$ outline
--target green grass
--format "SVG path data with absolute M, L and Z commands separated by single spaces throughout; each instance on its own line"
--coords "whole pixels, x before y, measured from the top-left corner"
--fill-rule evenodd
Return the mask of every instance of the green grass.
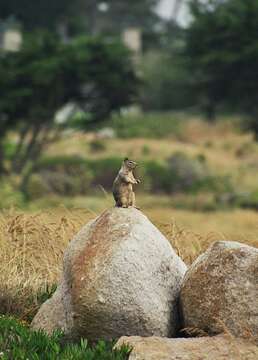
M 161 115 L 160 113 L 151 113 L 145 114 L 140 113 L 137 115 L 133 115 L 115 116 L 112 120 L 110 124 L 115 130 L 118 137 L 123 138 L 166 138 L 169 136 L 179 136 L 182 131 L 181 121 L 182 123 L 182 115 L 175 113 L 167 113 Z
M 63 334 L 59 331 L 55 332 L 52 336 L 49 336 L 42 331 L 32 331 L 25 325 L 10 317 L 0 316 L 0 356 L 1 360 L 53 360 L 122 360 L 128 359 L 129 347 L 123 347 L 119 350 L 113 350 L 114 342 L 109 342 L 99 341 L 95 346 L 90 346 L 86 340 L 82 339 L 77 343 L 65 343 Z

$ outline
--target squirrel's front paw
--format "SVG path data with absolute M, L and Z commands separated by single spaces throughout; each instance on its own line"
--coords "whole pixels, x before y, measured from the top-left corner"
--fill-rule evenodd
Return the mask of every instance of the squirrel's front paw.
M 141 182 L 140 178 L 139 180 L 138 178 L 136 181 L 137 184 L 140 184 Z

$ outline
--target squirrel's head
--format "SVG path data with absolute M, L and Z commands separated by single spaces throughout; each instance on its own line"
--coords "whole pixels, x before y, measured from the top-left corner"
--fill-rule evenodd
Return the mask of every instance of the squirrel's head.
M 127 168 L 131 170 L 135 169 L 138 164 L 134 161 L 130 160 L 127 158 L 125 158 L 123 162 L 123 163 Z

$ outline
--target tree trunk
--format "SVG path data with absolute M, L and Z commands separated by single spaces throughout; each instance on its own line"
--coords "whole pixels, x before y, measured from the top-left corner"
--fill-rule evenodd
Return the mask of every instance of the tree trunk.
M 4 166 L 4 153 L 3 138 L 0 138 L 0 177 L 5 174 L 6 174 L 6 170 Z
M 13 172 L 17 173 L 17 169 L 20 159 L 21 161 L 21 154 L 26 137 L 30 129 L 30 125 L 28 124 L 26 124 L 23 128 L 20 134 L 19 140 L 15 150 L 12 161 L 12 165 L 11 167 Z
M 0 119 L 1 123 L 1 127 L 0 142 L 0 176 L 6 175 L 7 171 L 4 165 L 5 156 L 4 149 L 4 142 L 8 127 L 8 120 L 6 120 Z
M 215 122 L 216 118 L 216 107 L 212 102 L 208 102 L 210 103 L 207 103 L 204 109 L 206 116 L 207 120 L 212 123 L 213 122 Z
M 41 125 L 38 124 L 34 127 L 31 138 L 28 144 L 24 154 L 20 159 L 18 159 L 15 169 L 16 173 L 18 173 L 20 174 L 26 165 L 29 160 L 32 153 L 37 144 L 37 141 L 41 131 Z
M 28 199 L 28 184 L 31 176 L 35 170 L 36 165 L 37 161 L 41 154 L 45 146 L 55 141 L 56 141 L 59 136 L 60 132 L 58 128 L 55 132 L 54 132 L 52 137 L 50 137 L 51 128 L 46 126 L 41 132 L 41 138 L 37 137 L 37 141 L 29 153 L 26 159 L 26 163 L 24 164 L 24 168 L 30 161 L 31 165 L 30 168 L 26 170 L 22 177 L 21 183 L 20 185 L 20 189 L 25 195 Z

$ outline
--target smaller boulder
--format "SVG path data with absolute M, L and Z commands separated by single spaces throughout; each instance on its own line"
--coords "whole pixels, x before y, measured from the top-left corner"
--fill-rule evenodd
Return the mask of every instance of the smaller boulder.
M 170 338 L 149 337 L 145 338 L 141 337 L 121 337 L 115 347 L 119 348 L 124 344 L 129 346 L 132 350 L 129 357 L 129 360 L 207 360 L 258 360 L 258 347 L 243 340 L 239 341 L 231 337 L 218 335 L 214 337 L 186 338 L 168 339 Z
M 213 244 L 205 253 L 198 257 L 186 273 L 180 293 L 180 301 L 184 324 L 184 328 L 197 328 L 203 330 L 211 335 L 221 333 L 227 330 L 236 336 L 258 339 L 258 249 L 236 242 L 219 241 Z

